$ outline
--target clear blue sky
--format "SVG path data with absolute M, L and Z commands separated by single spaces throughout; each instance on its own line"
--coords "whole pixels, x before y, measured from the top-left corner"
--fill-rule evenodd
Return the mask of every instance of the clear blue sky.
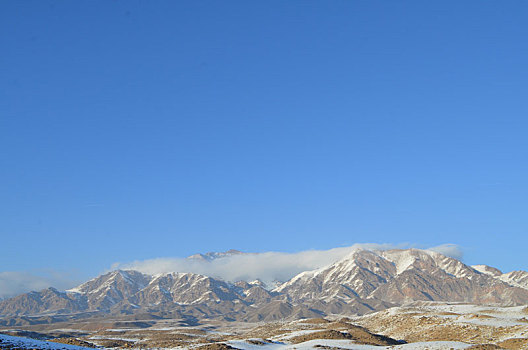
M 86 276 L 95 275 L 116 262 L 234 249 L 249 251 L 323 249 L 360 242 L 395 243 L 407 242 L 425 247 L 445 243 L 462 245 L 467 263 L 486 263 L 507 270 L 528 268 L 528 2 L 519 1 L 1 1 L 0 10 L 0 270 L 73 269 Z

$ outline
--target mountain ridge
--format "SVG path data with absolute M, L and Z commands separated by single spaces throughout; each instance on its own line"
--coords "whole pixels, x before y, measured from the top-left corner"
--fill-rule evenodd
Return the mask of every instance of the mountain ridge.
M 439 301 L 502 305 L 510 306 L 528 304 L 528 271 L 516 271 L 503 274 L 500 270 L 484 265 L 469 266 L 458 260 L 432 251 L 413 249 L 398 249 L 386 250 L 356 249 L 342 259 L 316 270 L 306 271 L 271 289 L 266 289 L 262 281 L 227 281 L 204 275 L 187 272 L 172 272 L 150 275 L 133 270 L 116 270 L 101 275 L 67 291 L 59 291 L 53 288 L 22 294 L 9 299 L 0 300 L 0 317 L 6 318 L 23 316 L 72 315 L 81 313 L 116 314 L 154 313 L 171 317 L 175 315 L 192 317 L 197 319 L 220 318 L 227 320 L 250 321 L 265 321 L 288 318 L 292 319 L 336 314 L 343 315 L 363 314 L 417 301 Z M 235 250 L 222 253 L 208 253 L 191 259 L 216 259 L 231 254 L 246 254 Z

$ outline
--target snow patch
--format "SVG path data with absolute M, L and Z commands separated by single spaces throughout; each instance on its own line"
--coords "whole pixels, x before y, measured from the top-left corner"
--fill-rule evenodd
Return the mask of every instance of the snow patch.
M 12 336 L 0 334 L 0 348 L 7 346 L 16 347 L 22 349 L 34 349 L 57 350 L 93 350 L 93 348 L 89 348 L 85 347 L 77 346 L 67 344 L 50 342 L 46 341 L 42 341 L 29 338 Z

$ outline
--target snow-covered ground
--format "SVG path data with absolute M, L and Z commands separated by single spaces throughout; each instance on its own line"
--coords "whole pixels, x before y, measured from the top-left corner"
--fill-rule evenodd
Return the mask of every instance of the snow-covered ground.
M 498 345 L 509 340 L 518 339 L 519 349 L 528 347 L 528 314 L 524 306 L 509 307 L 487 306 L 458 303 L 416 302 L 406 306 L 393 308 L 368 315 L 353 318 L 353 322 L 367 328 L 373 332 L 388 335 L 396 339 L 405 339 L 412 342 L 442 340 L 451 340 L 475 344 L 485 344 L 489 343 Z
M 79 337 L 80 340 L 104 344 L 103 340 L 123 340 L 134 344 L 136 348 L 156 348 L 160 346 L 176 347 L 178 349 L 192 349 L 214 342 L 225 342 L 235 348 L 243 350 L 300 350 L 330 348 L 337 348 L 355 350 L 431 350 L 466 349 L 475 344 L 498 344 L 509 342 L 507 348 L 528 348 L 528 311 L 525 306 L 509 307 L 483 306 L 458 303 L 416 302 L 403 307 L 396 307 L 371 314 L 343 319 L 337 315 L 326 320 L 322 319 L 274 322 L 249 325 L 245 324 L 212 324 L 198 328 L 176 327 L 168 327 L 172 323 L 164 321 L 146 329 L 128 328 L 117 328 L 98 331 Z M 348 324 L 351 328 L 355 325 L 361 326 L 373 333 L 382 334 L 397 340 L 405 340 L 413 343 L 389 346 L 362 345 L 346 339 L 315 339 L 296 344 L 294 337 L 305 336 L 302 340 L 314 338 L 311 333 L 330 330 L 335 331 L 348 332 Z M 72 350 L 89 349 L 83 347 L 36 340 L 5 335 L 0 335 L 0 349 L 14 347 L 23 349 Z
M 0 349 L 3 349 L 13 347 L 31 349 L 61 350 L 95 350 L 92 348 L 64 344 L 37 340 L 29 338 L 12 336 L 0 334 Z
M 389 312 L 393 314 L 412 313 L 418 310 L 439 317 L 451 320 L 456 323 L 463 323 L 494 327 L 503 327 L 528 326 L 526 319 L 527 315 L 522 311 L 526 306 L 504 307 L 484 306 L 471 304 L 441 303 L 430 303 L 421 307 L 411 308 L 400 307 L 389 309 Z
M 444 341 L 434 342 L 426 342 L 407 344 L 392 346 L 378 346 L 354 344 L 354 343 L 348 340 L 311 340 L 306 342 L 297 344 L 291 344 L 277 343 L 261 345 L 257 345 L 251 344 L 245 341 L 234 341 L 228 342 L 228 344 L 238 349 L 245 350 L 291 350 L 295 349 L 300 350 L 316 349 L 322 346 L 354 350 L 426 350 L 445 350 L 450 349 L 459 350 L 468 348 L 470 345 L 465 343 L 457 342 L 448 342 Z
M 348 340 L 311 340 L 303 343 L 295 344 L 289 344 L 278 342 L 261 345 L 255 345 L 243 340 L 227 342 L 229 345 L 242 350 L 290 350 L 295 349 L 299 350 L 316 349 L 321 346 L 336 347 L 344 349 L 359 350 L 420 350 L 427 349 L 431 350 L 460 349 L 465 349 L 470 346 L 466 343 L 456 342 L 428 342 L 398 345 L 396 346 L 375 346 L 355 344 Z M 91 348 L 36 340 L 28 338 L 4 335 L 0 334 L 0 348 L 5 348 L 14 347 L 30 349 L 61 350 L 94 350 Z

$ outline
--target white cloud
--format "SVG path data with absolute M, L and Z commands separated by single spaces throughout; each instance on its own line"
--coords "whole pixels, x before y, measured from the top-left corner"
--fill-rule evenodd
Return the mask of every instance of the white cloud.
M 463 257 L 463 253 L 461 249 L 458 245 L 454 244 L 445 244 L 438 246 L 429 248 L 426 250 L 434 251 L 449 257 L 456 258 L 454 259 L 461 260 Z
M 409 248 L 408 244 L 395 245 L 391 244 L 356 244 L 352 246 L 336 248 L 327 250 L 310 250 L 293 253 L 275 252 L 253 253 L 228 256 L 209 261 L 195 259 L 177 258 L 160 258 L 128 263 L 117 263 L 112 266 L 113 269 L 133 269 L 148 274 L 154 274 L 172 272 L 190 272 L 209 276 L 229 281 L 245 280 L 250 281 L 258 278 L 268 284 L 274 281 L 286 281 L 301 272 L 316 269 L 333 263 L 343 258 L 356 249 L 386 250 L 396 248 Z M 429 249 L 449 256 L 460 257 L 460 249 L 454 245 L 447 244 Z
M 50 287 L 54 287 L 60 290 L 68 289 L 77 284 L 77 281 L 68 278 L 69 274 L 54 272 L 49 272 L 38 274 L 22 271 L 7 271 L 3 272 L 0 272 L 0 298 L 6 298 L 30 291 L 38 291 Z

